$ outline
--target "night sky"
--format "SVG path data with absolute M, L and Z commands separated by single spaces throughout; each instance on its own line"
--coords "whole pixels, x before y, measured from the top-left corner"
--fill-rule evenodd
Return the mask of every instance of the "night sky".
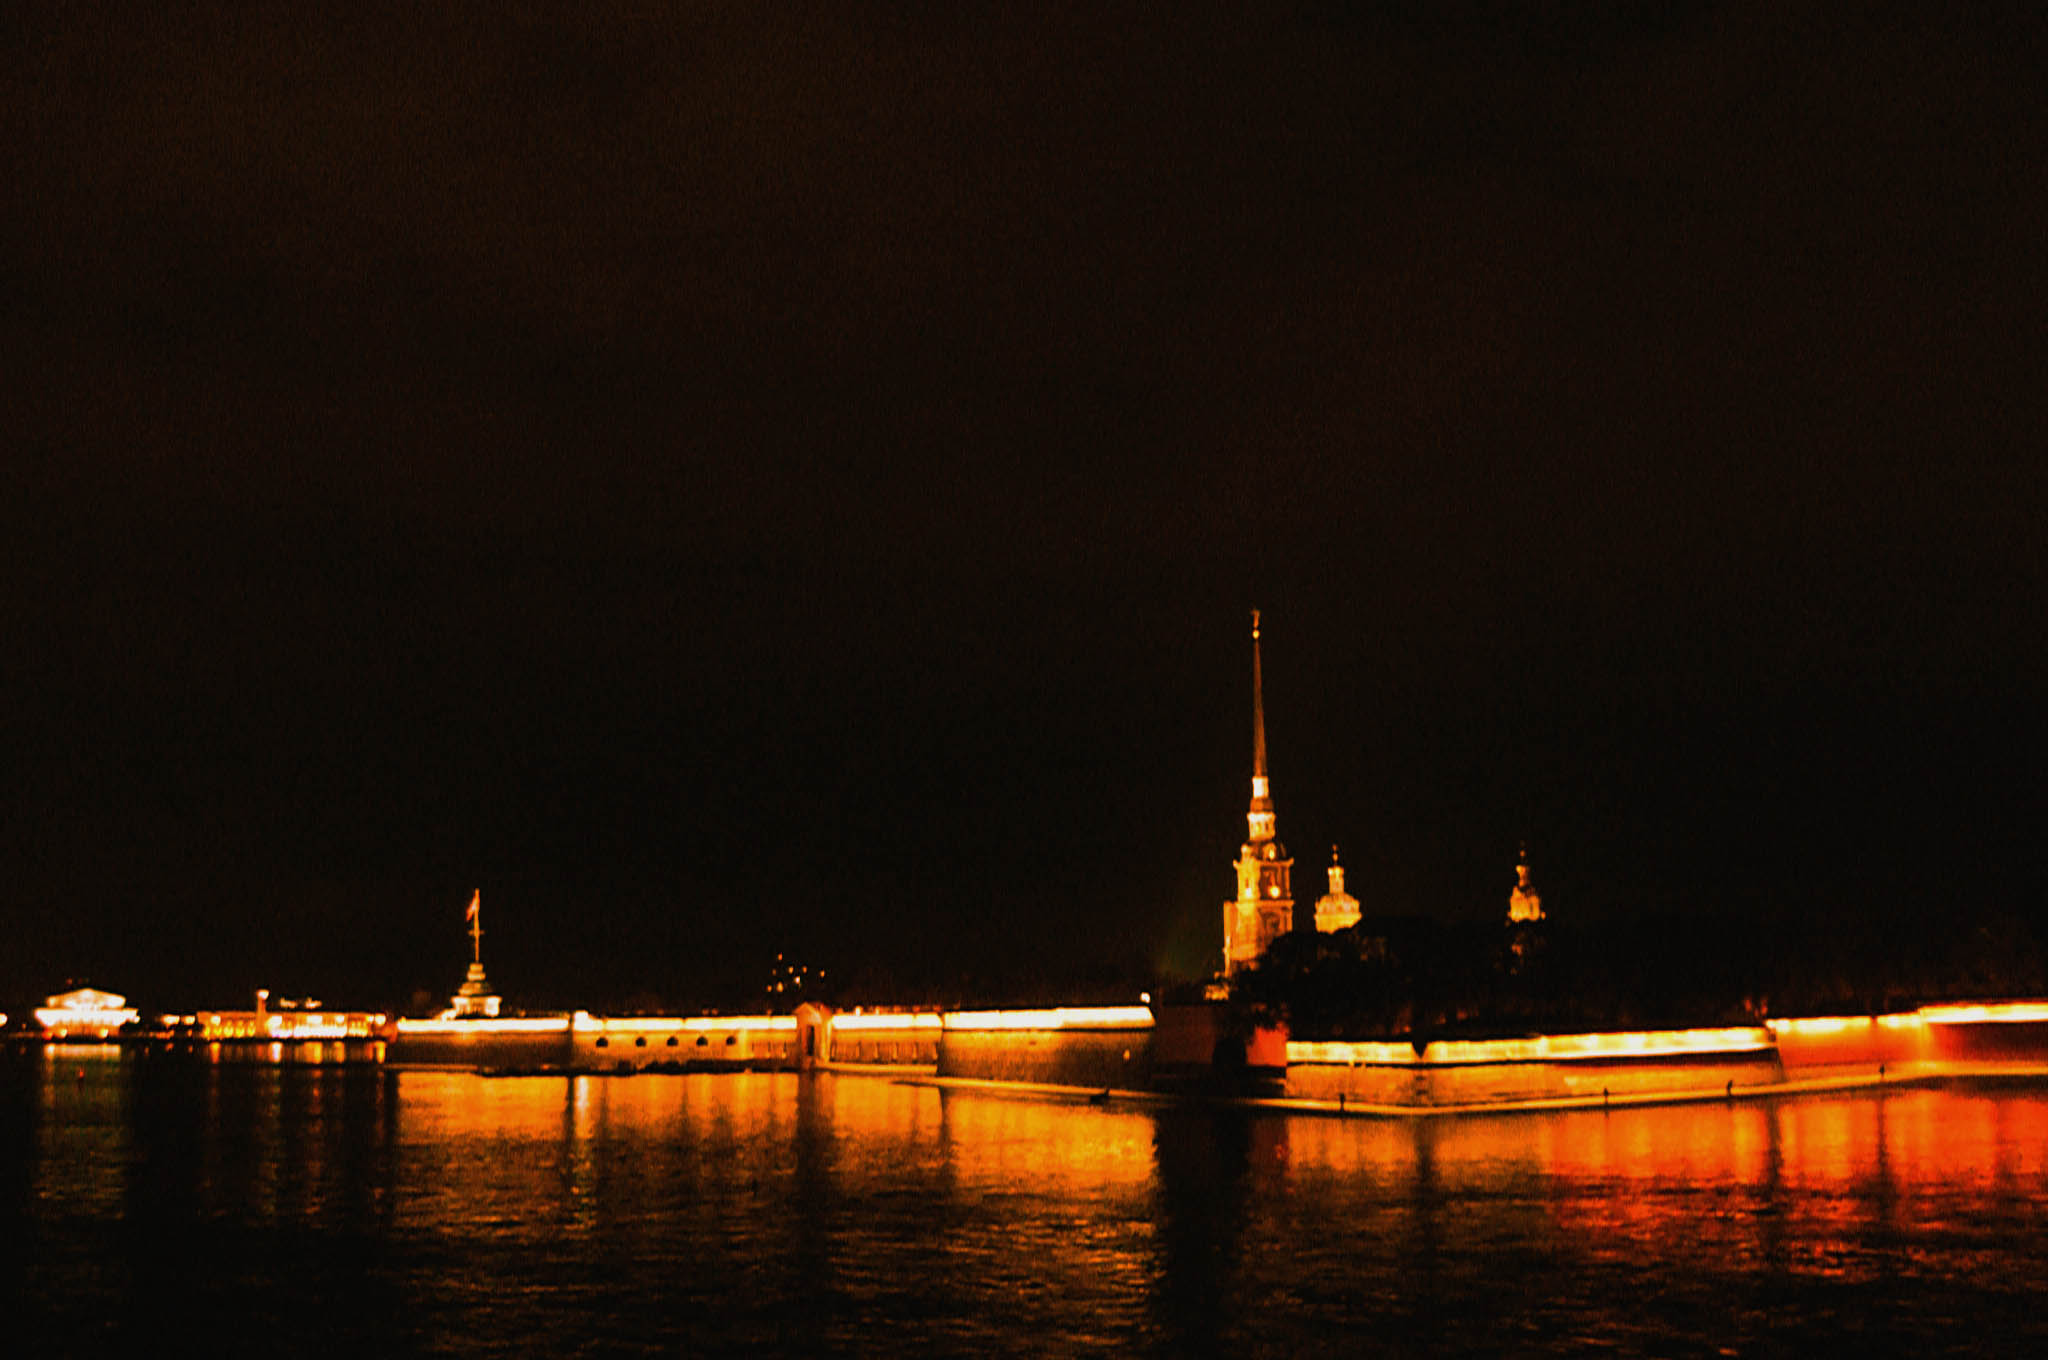
M 1463 919 L 1503 914 L 1522 838 L 1555 918 L 1686 912 L 1935 933 L 2007 912 L 2041 929 L 2048 663 L 2048 25 L 2031 6 L 1458 3 L 1106 4 L 401 4 L 337 7 L 22 3 L 0 14 L 0 564 L 0 1009 L 85 978 L 156 1008 L 243 1004 L 256 985 L 366 1008 L 451 992 L 468 960 L 462 908 L 481 888 L 492 978 L 515 1006 L 737 1005 L 783 951 L 882 994 L 996 998 L 1212 968 L 1249 789 L 1249 609 L 1261 609 L 1278 830 L 1312 899 L 1334 840 L 1365 909 Z

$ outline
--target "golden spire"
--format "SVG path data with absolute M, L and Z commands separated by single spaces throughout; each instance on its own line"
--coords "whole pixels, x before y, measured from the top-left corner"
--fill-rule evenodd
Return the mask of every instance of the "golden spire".
M 1254 695 L 1254 784 L 1264 785 L 1267 775 L 1266 741 L 1262 697 L 1262 673 L 1260 651 L 1260 611 L 1253 609 L 1252 614 L 1253 667 Z M 1264 795 L 1265 789 L 1257 788 L 1254 795 Z
M 1254 714 L 1254 763 L 1251 784 L 1251 798 L 1248 814 L 1249 839 L 1256 844 L 1273 840 L 1275 833 L 1273 807 L 1268 776 L 1264 717 L 1260 639 L 1260 611 L 1252 610 Z
M 1268 777 L 1264 719 L 1260 613 L 1252 611 L 1254 763 L 1247 820 L 1248 835 L 1234 866 L 1238 886 L 1237 897 L 1224 905 L 1224 947 L 1226 976 L 1254 963 L 1273 941 L 1295 929 L 1294 906 L 1290 882 L 1292 861 L 1276 838 L 1274 813 Z

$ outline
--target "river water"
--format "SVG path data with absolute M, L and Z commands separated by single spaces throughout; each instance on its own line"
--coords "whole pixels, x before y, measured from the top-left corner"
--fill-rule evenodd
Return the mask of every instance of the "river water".
M 1992 1084 L 1625 1110 L 1394 1121 L 1018 1099 L 847 1076 L 733 1075 L 523 1078 L 193 1062 L 54 1051 L 11 1056 L 0 1082 L 0 1329 L 6 1353 L 410 1356 L 682 1354 L 1583 1354 L 2048 1354 L 2048 1088 Z

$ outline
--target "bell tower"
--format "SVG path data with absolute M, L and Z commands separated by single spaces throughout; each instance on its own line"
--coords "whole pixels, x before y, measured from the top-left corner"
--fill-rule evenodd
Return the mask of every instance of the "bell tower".
M 1541 922 L 1544 918 L 1541 898 L 1532 885 L 1527 844 L 1525 840 L 1521 845 L 1516 869 L 1517 882 L 1510 896 L 1508 919 L 1509 924 Z
M 1224 972 L 1227 977 L 1252 964 L 1277 937 L 1293 928 L 1292 861 L 1276 838 L 1274 806 L 1270 793 L 1263 708 L 1260 615 L 1252 611 L 1253 761 L 1250 801 L 1247 814 L 1248 837 L 1235 864 L 1237 895 L 1224 906 Z

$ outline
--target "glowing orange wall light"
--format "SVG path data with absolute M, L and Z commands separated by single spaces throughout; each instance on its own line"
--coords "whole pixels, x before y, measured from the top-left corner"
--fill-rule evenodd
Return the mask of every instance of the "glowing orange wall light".
M 1155 1025 L 1152 1011 L 1146 1006 L 1118 1007 L 1066 1007 L 1036 1010 L 947 1012 L 942 1019 L 946 1030 L 975 1031 L 1022 1030 L 1113 1030 L 1150 1029 Z
M 1431 1041 L 1419 1056 L 1409 1043 L 1290 1042 L 1287 1047 L 1288 1063 L 1393 1066 L 1455 1066 L 1492 1064 L 1648 1060 L 1673 1057 L 1731 1055 L 1769 1051 L 1773 1045 L 1772 1035 L 1761 1027 L 1724 1028 L 1552 1035 L 1512 1039 Z

